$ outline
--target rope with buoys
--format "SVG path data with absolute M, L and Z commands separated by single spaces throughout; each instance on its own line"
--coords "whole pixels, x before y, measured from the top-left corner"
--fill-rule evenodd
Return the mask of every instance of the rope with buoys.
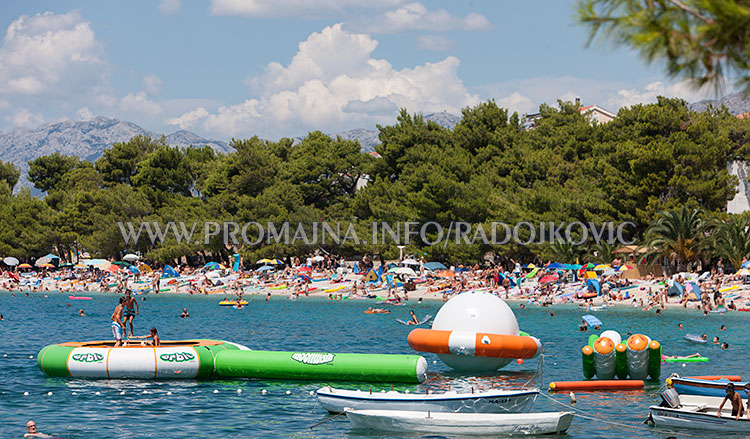
M 586 419 L 592 420 L 633 431 L 646 431 L 667 434 L 672 434 L 675 432 L 668 430 L 663 430 L 652 427 L 645 427 L 641 425 L 632 425 L 618 422 L 589 414 L 583 410 L 562 402 L 540 391 L 539 394 L 564 407 L 572 411 L 576 412 L 576 416 Z M 693 437 L 706 437 L 703 435 L 697 435 L 686 433 L 681 431 L 679 435 Z

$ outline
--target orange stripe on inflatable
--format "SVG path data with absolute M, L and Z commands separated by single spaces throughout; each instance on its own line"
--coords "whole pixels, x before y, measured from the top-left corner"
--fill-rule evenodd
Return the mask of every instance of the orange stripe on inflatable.
M 580 391 L 585 390 L 629 390 L 642 389 L 644 386 L 644 380 L 591 380 L 589 381 L 565 381 L 551 382 L 548 388 L 552 391 L 569 391 L 576 390 Z
M 107 350 L 106 364 L 106 368 L 107 378 L 109 379 L 110 377 L 108 364 L 109 362 L 109 357 L 111 352 L 113 348 L 109 348 L 108 352 Z
M 442 354 L 450 354 L 449 345 L 449 339 L 452 331 L 434 330 L 418 328 L 411 331 L 407 337 L 407 341 L 410 347 L 415 350 L 421 352 L 428 352 Z
M 154 379 L 158 378 L 157 377 L 157 355 L 155 347 L 153 347 L 154 359 L 155 359 L 154 368 Z
M 532 337 L 522 336 L 476 333 L 475 356 L 499 357 L 506 358 L 533 358 L 536 354 L 538 346 Z

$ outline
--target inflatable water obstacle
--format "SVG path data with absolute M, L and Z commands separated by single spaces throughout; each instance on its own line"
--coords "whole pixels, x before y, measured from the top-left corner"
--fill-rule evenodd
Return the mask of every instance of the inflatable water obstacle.
M 641 334 L 633 334 L 623 344 L 620 334 L 615 331 L 604 331 L 600 336 L 592 335 L 589 339 L 589 344 L 582 348 L 582 362 L 583 374 L 586 379 L 590 379 L 595 376 L 601 380 L 610 380 L 616 377 L 622 380 L 629 378 L 633 380 L 645 380 L 648 376 L 652 380 L 658 380 L 661 372 L 662 349 L 660 343 Z
M 339 354 L 333 353 L 253 351 L 242 345 L 220 340 L 184 340 L 180 341 L 162 341 L 159 347 L 135 345 L 114 348 L 114 341 L 70 342 L 46 346 L 37 355 L 37 365 L 42 372 L 50 376 L 64 377 L 118 379 L 182 379 L 249 378 L 362 381 L 367 382 L 419 383 L 424 381 L 427 370 L 427 362 L 422 356 L 414 355 Z
M 414 351 L 436 353 L 442 362 L 455 370 L 470 371 L 492 371 L 505 366 L 513 360 L 535 358 L 541 351 L 541 343 L 537 338 L 521 334 L 515 315 L 505 302 L 496 296 L 488 293 L 462 293 L 452 298 L 441 307 L 435 318 L 431 329 L 414 329 L 408 336 L 407 342 Z

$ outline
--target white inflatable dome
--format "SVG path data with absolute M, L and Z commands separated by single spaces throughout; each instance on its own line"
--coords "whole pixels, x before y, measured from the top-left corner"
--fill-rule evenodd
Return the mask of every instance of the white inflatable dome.
M 432 329 L 437 330 L 491 333 L 489 334 L 519 335 L 519 327 L 514 313 L 506 303 L 494 294 L 482 293 L 463 293 L 452 298 L 441 307 L 434 319 Z M 437 354 L 441 361 L 455 370 L 472 371 L 492 371 L 505 366 L 514 359 L 510 358 L 498 358 L 462 355 L 444 354 Z

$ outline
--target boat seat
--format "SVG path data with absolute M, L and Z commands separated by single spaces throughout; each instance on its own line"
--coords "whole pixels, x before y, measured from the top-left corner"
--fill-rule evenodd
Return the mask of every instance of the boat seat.
M 693 406 L 682 406 L 681 409 L 685 411 L 698 412 L 706 408 L 706 404 L 699 404 L 701 405 Z

